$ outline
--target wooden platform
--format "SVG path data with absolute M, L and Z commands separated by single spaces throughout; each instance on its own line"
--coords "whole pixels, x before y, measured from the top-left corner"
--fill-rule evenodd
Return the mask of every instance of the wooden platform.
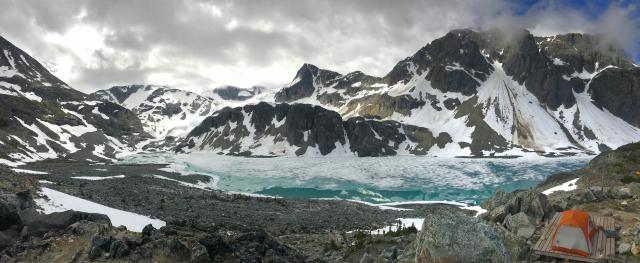
M 552 220 L 548 222 L 544 229 L 540 238 L 533 248 L 533 252 L 539 255 L 585 262 L 603 262 L 615 255 L 615 237 L 607 238 L 604 231 L 598 231 L 593 237 L 591 241 L 593 246 L 592 255 L 585 257 L 552 250 L 552 241 L 553 235 L 558 225 L 562 213 L 556 213 Z M 601 226 L 606 230 L 614 231 L 614 222 L 613 218 L 592 215 L 591 218 L 596 226 Z

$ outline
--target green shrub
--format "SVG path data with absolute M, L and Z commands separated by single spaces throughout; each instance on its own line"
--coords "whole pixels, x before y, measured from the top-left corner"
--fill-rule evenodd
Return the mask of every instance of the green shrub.
M 325 243 L 323 246 L 323 250 L 325 253 L 329 251 L 336 251 L 340 249 L 340 246 L 333 240 L 332 239 L 329 243 Z

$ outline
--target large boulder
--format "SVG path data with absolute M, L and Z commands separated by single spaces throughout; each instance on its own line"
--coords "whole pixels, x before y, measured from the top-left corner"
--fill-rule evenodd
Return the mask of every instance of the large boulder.
M 599 197 L 603 197 L 603 192 L 601 188 L 595 187 L 591 187 L 587 189 L 575 189 L 577 190 L 562 192 L 564 191 L 552 193 L 548 197 L 548 202 L 551 207 L 556 211 L 562 211 L 571 209 L 580 204 L 589 203 L 599 200 Z
M 461 210 L 453 207 L 442 206 L 432 209 L 426 216 L 422 227 L 422 231 L 418 234 L 416 242 L 416 253 L 415 262 L 510 262 L 518 259 L 518 255 L 510 255 L 511 251 L 521 251 L 517 249 L 505 246 L 505 234 L 498 230 L 498 226 L 489 223 L 483 220 L 465 215 Z M 518 240 L 514 236 L 509 239 Z M 512 244 L 516 244 L 516 242 L 509 242 Z
M 75 223 L 83 220 L 110 224 L 110 220 L 106 215 L 94 213 L 88 213 L 70 210 L 62 212 L 58 212 L 49 214 L 39 215 L 32 217 L 27 217 L 24 223 L 26 230 L 25 232 L 31 235 L 39 236 L 51 231 L 62 230 Z
M 548 204 L 547 200 L 546 195 L 532 191 L 528 191 L 520 193 L 515 197 L 511 199 L 507 204 L 510 209 L 511 214 L 522 212 L 531 217 L 536 221 L 546 220 L 551 218 L 553 211 L 552 207 Z
M 507 229 L 518 236 L 528 239 L 534 234 L 535 230 L 535 225 L 532 218 L 523 212 L 520 212 L 513 215 L 509 215 L 505 218 L 503 223 L 506 229 Z
M 19 215 L 17 210 L 15 206 L 11 204 L 6 202 L 0 201 L 0 230 L 4 230 L 12 226 L 13 225 L 21 225 L 22 223 Z
M 509 193 L 507 193 L 499 189 L 494 196 L 488 200 L 484 202 L 481 206 L 489 211 L 487 214 L 482 215 L 482 217 L 490 221 L 498 223 L 502 223 L 507 215 L 514 215 L 521 212 L 530 217 L 535 223 L 550 219 L 554 212 L 552 205 L 547 200 L 547 196 L 541 193 L 534 191 L 516 191 Z

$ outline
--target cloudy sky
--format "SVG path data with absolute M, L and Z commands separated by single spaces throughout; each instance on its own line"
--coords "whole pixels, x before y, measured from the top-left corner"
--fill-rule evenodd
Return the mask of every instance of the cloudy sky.
M 398 61 L 410 55 L 432 40 L 455 28 L 484 28 L 503 25 L 526 27 L 538 36 L 570 32 L 600 33 L 619 43 L 638 61 L 640 57 L 640 0 L 603 1 L 503 0 L 353 0 L 235 0 L 229 1 L 181 0 L 55 0 L 0 0 L 0 35 L 27 51 L 74 88 L 87 92 L 116 85 L 139 83 L 168 85 L 194 91 L 209 89 L 222 85 L 250 86 L 263 85 L 276 88 L 290 81 L 299 67 L 306 62 L 343 73 L 358 70 L 374 75 L 384 75 Z

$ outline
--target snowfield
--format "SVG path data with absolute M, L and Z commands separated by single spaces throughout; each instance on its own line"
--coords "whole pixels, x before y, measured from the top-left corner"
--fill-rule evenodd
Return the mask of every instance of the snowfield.
M 548 195 L 555 192 L 562 191 L 572 191 L 576 189 L 577 188 L 577 184 L 575 183 L 581 178 L 576 178 L 560 185 L 550 188 L 542 192 L 543 194 Z
M 114 176 L 108 176 L 104 177 L 96 176 L 86 176 L 70 177 L 74 179 L 86 180 L 90 180 L 94 181 L 99 180 L 114 179 L 121 178 L 125 178 L 125 175 L 118 175 Z
M 47 174 L 49 173 L 45 172 L 30 170 L 24 169 L 12 168 L 13 171 L 18 173 L 31 174 L 38 174 L 40 175 Z
M 83 199 L 54 190 L 46 187 L 41 187 L 41 194 L 46 196 L 48 199 L 41 198 L 35 200 L 36 204 L 40 207 L 45 214 L 50 214 L 56 212 L 62 212 L 67 210 L 71 210 L 92 213 L 98 213 L 107 215 L 114 226 L 118 226 L 122 225 L 126 226 L 128 230 L 136 232 L 141 232 L 144 227 L 148 224 L 152 224 L 154 227 L 159 228 L 167 224 L 163 221 L 158 219 L 154 219 L 146 216 L 109 207 Z

